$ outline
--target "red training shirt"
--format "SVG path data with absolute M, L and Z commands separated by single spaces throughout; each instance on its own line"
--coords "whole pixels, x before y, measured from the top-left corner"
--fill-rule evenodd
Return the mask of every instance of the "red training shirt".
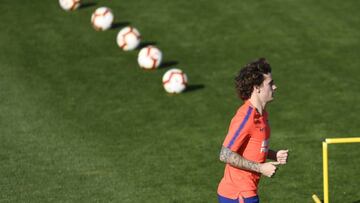
M 239 154 L 246 159 L 258 163 L 265 163 L 269 148 L 270 128 L 267 120 L 269 115 L 264 110 L 262 116 L 251 103 L 248 99 L 237 111 L 234 117 L 232 118 L 227 135 L 222 145 Z M 244 198 L 257 195 L 257 187 L 261 174 L 254 172 L 234 167 L 227 163 L 225 167 L 224 175 L 218 187 L 218 194 L 227 198 L 236 199 L 239 197 L 246 197 Z

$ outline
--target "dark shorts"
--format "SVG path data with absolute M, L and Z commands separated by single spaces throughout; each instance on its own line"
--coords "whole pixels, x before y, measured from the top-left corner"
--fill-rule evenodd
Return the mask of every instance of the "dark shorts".
M 243 200 L 235 199 L 231 199 L 218 195 L 218 199 L 219 203 L 259 203 L 260 201 L 259 202 L 259 197 L 257 196 L 246 198 L 241 199 Z

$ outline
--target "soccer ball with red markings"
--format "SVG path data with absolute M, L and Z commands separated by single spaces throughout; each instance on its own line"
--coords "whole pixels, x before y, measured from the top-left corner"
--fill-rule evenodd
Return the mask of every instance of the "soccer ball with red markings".
M 141 38 L 139 31 L 136 28 L 129 26 L 126 27 L 120 30 L 117 36 L 117 42 L 118 46 L 124 50 L 124 51 L 128 51 L 133 50 L 139 45 Z
M 163 76 L 162 80 L 164 89 L 169 93 L 180 93 L 184 91 L 186 89 L 188 81 L 187 75 L 181 70 L 179 69 L 175 69 L 175 68 L 167 71 Z
M 80 0 L 59 0 L 60 7 L 64 10 L 68 11 L 72 11 L 77 9 L 78 7 L 79 9 L 80 4 Z
M 99 31 L 103 31 L 109 29 L 111 26 L 113 22 L 114 18 L 114 16 L 110 8 L 105 7 L 101 7 L 97 9 L 96 9 L 94 13 L 92 14 L 91 19 L 92 26 L 93 26 L 95 30 Z
M 141 49 L 138 55 L 138 63 L 141 68 L 148 69 L 154 69 L 158 68 L 161 63 L 162 58 L 162 54 L 160 50 L 154 46 L 148 46 Z

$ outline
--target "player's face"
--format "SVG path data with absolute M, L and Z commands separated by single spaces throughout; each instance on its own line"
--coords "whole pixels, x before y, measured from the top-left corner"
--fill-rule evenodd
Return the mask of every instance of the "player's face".
M 264 74 L 264 80 L 262 84 L 259 89 L 260 89 L 259 96 L 262 101 L 266 103 L 272 101 L 273 99 L 274 93 L 277 87 L 276 86 L 272 78 L 271 73 L 267 74 Z

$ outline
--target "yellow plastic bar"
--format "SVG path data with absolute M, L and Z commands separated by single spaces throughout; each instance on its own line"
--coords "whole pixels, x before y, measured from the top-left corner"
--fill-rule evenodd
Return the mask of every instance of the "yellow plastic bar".
M 353 137 L 351 138 L 327 138 L 323 143 L 322 141 L 323 149 L 323 185 L 324 199 L 324 203 L 329 203 L 329 199 L 328 176 L 328 144 L 347 143 L 360 143 L 360 137 Z M 312 197 L 315 202 L 316 203 L 321 203 L 320 199 L 319 199 L 314 193 Z
M 313 194 L 312 197 L 315 203 L 322 203 L 320 199 L 318 198 L 316 194 Z
M 329 203 L 329 199 L 328 182 L 328 144 L 325 142 L 322 143 L 323 149 L 323 185 L 324 199 L 324 203 Z
M 360 142 L 360 137 L 354 137 L 352 138 L 329 138 L 325 139 L 325 142 L 328 144 L 345 143 L 353 143 Z

